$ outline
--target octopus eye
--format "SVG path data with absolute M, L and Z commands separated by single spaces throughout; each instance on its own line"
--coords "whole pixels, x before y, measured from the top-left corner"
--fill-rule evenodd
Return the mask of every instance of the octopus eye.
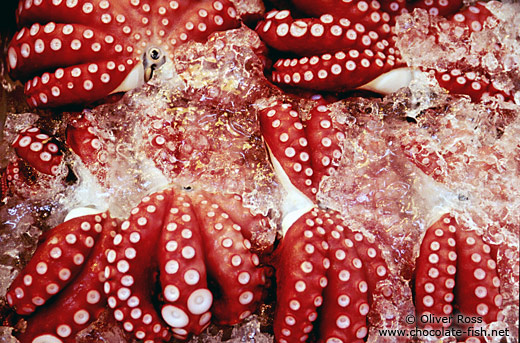
M 166 63 L 166 56 L 163 50 L 157 47 L 150 47 L 143 55 L 143 64 L 145 71 L 145 82 L 151 79 L 155 71 L 164 64 Z
M 162 54 L 160 50 L 156 48 L 151 48 L 149 51 L 149 55 L 152 60 L 156 60 L 156 61 L 160 59 Z

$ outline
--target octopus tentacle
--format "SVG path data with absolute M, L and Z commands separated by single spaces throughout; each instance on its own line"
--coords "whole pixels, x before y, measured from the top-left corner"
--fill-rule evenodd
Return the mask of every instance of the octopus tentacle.
M 389 40 L 391 35 L 391 29 L 389 25 L 390 16 L 373 8 L 373 12 L 362 14 L 370 19 L 364 20 L 360 18 L 359 22 L 353 23 L 350 19 L 336 17 L 329 14 L 323 15 L 319 18 L 293 19 L 289 11 L 272 11 L 267 14 L 265 20 L 259 23 L 256 29 L 262 39 L 270 46 L 280 51 L 291 52 L 300 56 L 306 56 L 354 49 L 360 51 L 371 48 L 373 42 L 385 39 Z
M 228 325 L 236 324 L 251 314 L 257 307 L 261 299 L 263 287 L 266 283 L 265 268 L 259 268 L 259 259 L 257 255 L 250 252 L 251 242 L 243 236 L 241 226 L 233 222 L 230 217 L 218 204 L 207 201 L 203 193 L 199 193 L 196 197 L 192 197 L 193 203 L 196 207 L 197 218 L 201 226 L 201 233 L 208 269 L 208 273 L 219 286 L 219 296 L 215 298 L 212 310 L 218 322 Z
M 367 333 L 366 317 L 369 309 L 369 291 L 364 270 L 366 266 L 360 258 L 351 239 L 347 238 L 352 235 L 349 229 L 334 223 L 327 223 L 327 241 L 330 247 L 328 255 L 332 265 L 327 272 L 328 284 L 324 291 L 324 303 L 320 311 L 325 318 L 320 321 L 320 337 L 319 342 L 362 342 Z M 325 212 L 325 216 L 330 215 Z
M 394 49 L 388 49 L 383 51 L 374 51 L 367 49 L 363 51 L 353 49 L 346 53 L 341 51 L 334 54 L 325 54 L 320 56 L 304 57 L 300 59 L 280 59 L 275 63 L 272 78 L 274 82 L 310 89 L 319 90 L 347 90 L 354 89 L 368 83 L 399 65 L 397 61 Z
M 379 3 L 381 7 L 381 10 L 387 13 L 391 16 L 391 22 L 394 23 L 396 17 L 404 13 L 408 12 L 409 4 L 406 0 L 394 0 L 392 1 L 388 0 L 384 0 L 380 2 Z
M 455 220 L 446 214 L 428 229 L 421 245 L 420 255 L 417 261 L 417 266 L 415 272 L 415 282 L 416 312 L 420 316 L 426 313 L 432 313 L 436 315 L 450 316 L 453 312 L 453 307 L 455 280 L 455 276 L 457 272 L 457 250 L 455 236 Z
M 100 161 L 100 157 L 99 155 L 103 150 L 102 144 L 98 136 L 96 135 L 91 122 L 86 118 L 84 114 L 77 114 L 70 121 L 66 131 L 66 141 L 69 148 L 80 157 L 83 162 L 88 166 Z
M 70 22 L 87 25 L 101 25 L 102 21 L 101 15 L 107 13 L 110 7 L 117 6 L 117 2 L 111 1 L 95 1 L 96 6 L 92 2 L 86 3 L 76 1 L 36 0 L 38 1 L 20 1 L 17 13 L 17 19 L 18 25 L 23 26 L 33 23 L 39 23 L 47 21 L 64 22 Z M 109 19 L 106 17 L 105 21 Z M 110 17 L 110 20 L 114 19 Z
M 459 228 L 456 232 L 458 259 L 457 267 L 458 271 L 456 279 L 455 295 L 457 304 L 457 308 L 459 312 L 467 316 L 481 316 L 486 324 L 497 320 L 500 311 L 499 309 L 502 304 L 502 297 L 499 292 L 500 280 L 497 273 L 496 262 L 491 256 L 491 248 L 474 231 L 464 231 Z
M 209 311 L 213 303 L 213 295 L 208 289 L 205 257 L 203 252 L 202 239 L 193 206 L 185 195 L 174 196 L 164 224 L 159 245 L 161 251 L 159 255 L 160 277 L 164 300 L 162 308 L 162 317 L 173 329 L 173 333 L 177 338 L 185 339 L 189 333 L 198 334 L 210 323 L 211 315 Z
M 341 142 L 345 140 L 345 136 L 341 131 L 334 127 L 332 119 L 330 115 L 331 111 L 324 105 L 319 105 L 310 110 L 310 118 L 306 120 L 304 128 L 310 147 L 312 147 L 311 162 L 314 171 L 313 178 L 313 184 L 319 185 L 323 177 L 330 175 L 337 166 L 342 155 Z
M 476 2 L 476 3 L 448 17 L 448 21 L 454 23 L 458 23 L 466 27 L 470 33 L 475 32 L 481 31 L 486 25 L 488 18 L 492 18 L 493 14 L 487 8 L 485 2 Z
M 150 278 L 156 269 L 156 242 L 159 240 L 163 223 L 169 209 L 171 191 L 161 191 L 149 197 L 145 197 L 141 203 L 131 211 L 131 216 L 120 225 L 120 232 L 113 238 L 113 249 L 107 250 L 107 257 L 108 265 L 104 275 L 107 279 L 104 285 L 104 290 L 108 297 L 108 304 L 114 311 L 114 318 L 123 324 L 125 331 L 134 333 L 137 339 L 156 341 L 160 341 L 169 337 L 168 327 L 157 314 L 149 296 L 152 292 L 154 282 L 150 282 Z M 165 269 L 166 274 L 171 270 Z
M 379 284 L 380 282 L 387 279 L 390 273 L 388 266 L 382 255 L 381 251 L 378 247 L 373 237 L 365 237 L 361 232 L 353 232 L 349 230 L 347 233 L 347 244 L 350 248 L 355 247 L 356 250 L 361 261 L 363 262 L 365 275 L 367 281 L 369 296 L 368 300 L 370 305 L 372 305 L 375 296 L 382 296 L 388 299 L 392 297 L 392 291 L 388 286 Z
M 427 144 L 428 142 L 421 138 L 416 132 L 410 131 L 406 137 L 404 142 L 401 147 L 405 156 L 424 173 L 438 181 L 442 181 L 443 170 L 440 164 L 438 155 L 428 149 Z M 448 154 L 452 154 L 449 151 Z
M 275 336 L 280 343 L 307 341 L 308 334 L 313 330 L 313 324 L 318 318 L 317 308 L 323 304 L 323 290 L 327 285 L 326 271 L 330 264 L 327 255 L 328 245 L 325 238 L 326 233 L 323 227 L 315 221 L 318 219 L 318 210 L 314 209 L 300 217 L 287 232 L 279 248 L 280 259 L 277 265 L 276 276 L 278 282 L 277 287 L 277 306 L 274 319 L 274 328 Z
M 460 9 L 464 4 L 462 0 L 449 0 L 451 1 L 437 0 L 433 1 L 429 0 L 419 0 L 414 2 L 408 6 L 411 12 L 414 8 L 421 8 L 427 10 L 430 15 L 434 15 L 447 16 L 452 14 L 460 10 Z
M 62 289 L 66 287 L 81 271 L 86 261 L 91 254 L 96 241 L 103 229 L 103 221 L 108 217 L 104 214 L 86 216 L 72 219 L 61 224 L 51 231 L 48 238 L 38 248 L 33 257 L 19 276 L 15 279 L 6 295 L 9 305 L 15 308 L 17 313 L 25 315 L 30 314 L 38 307 L 43 305 Z
M 0 204 L 4 203 L 6 201 L 10 194 L 10 186 L 11 180 L 9 180 L 9 177 L 7 169 L 9 168 L 9 164 L 7 167 L 1 170 L 0 171 Z
M 88 63 L 94 63 L 108 59 L 123 56 L 132 57 L 123 45 L 119 44 L 113 36 L 90 26 L 75 24 L 65 24 L 50 22 L 45 25 L 34 24 L 29 30 L 24 30 L 14 38 L 10 44 L 9 50 L 11 74 L 15 77 L 25 77 L 32 73 L 41 71 L 54 70 L 59 67 L 65 67 Z M 14 60 L 13 56 L 18 56 Z
M 190 7 L 184 14 L 177 19 L 175 27 L 171 32 L 167 39 L 172 45 L 180 45 L 188 40 L 203 41 L 212 33 L 216 31 L 220 31 L 238 27 L 240 23 L 237 13 L 233 4 L 228 0 L 206 0 L 199 3 L 195 6 Z
M 258 235 L 261 235 L 271 229 L 269 224 L 266 218 L 259 214 L 253 216 L 250 210 L 244 206 L 242 197 L 237 194 L 227 194 L 203 192 L 205 198 L 210 201 L 219 205 L 223 212 L 227 213 L 232 221 L 241 227 L 240 231 L 243 237 L 251 242 L 253 246 L 251 250 L 255 251 L 257 242 L 256 241 Z
M 49 343 L 76 342 L 75 335 L 80 331 L 85 328 L 105 310 L 106 304 L 106 298 L 103 292 L 101 291 L 104 279 L 105 252 L 111 243 L 113 237 L 110 233 L 116 226 L 116 222 L 108 218 L 104 218 L 101 224 L 103 228 L 100 238 L 96 243 L 90 256 L 79 274 L 74 278 L 73 283 L 57 295 L 54 301 L 28 318 L 27 329 L 16 337 L 22 342 L 45 342 Z
M 435 316 L 442 317 L 449 316 L 456 312 L 466 316 L 481 317 L 483 323 L 490 323 L 500 318 L 501 314 L 502 297 L 499 292 L 500 282 L 497 274 L 496 263 L 492 256 L 491 247 L 485 243 L 479 235 L 472 231 L 465 231 L 450 214 L 446 214 L 429 228 L 422 243 L 415 273 L 415 293 L 416 307 L 418 315 L 429 313 Z M 445 325 L 466 325 L 462 320 L 453 322 Z
M 56 175 L 63 159 L 63 155 L 60 150 L 57 140 L 36 127 L 28 127 L 22 130 L 13 143 L 13 146 L 18 156 L 26 162 L 33 168 L 44 174 L 52 175 Z
M 310 150 L 303 126 L 297 111 L 293 109 L 292 105 L 279 102 L 275 103 L 260 111 L 259 118 L 263 137 L 268 147 L 272 161 L 276 160 L 279 164 L 288 178 L 288 182 L 310 199 L 314 198 L 318 188 L 313 183 L 313 171 L 310 158 Z
M 458 69 L 451 69 L 453 70 L 442 72 L 436 71 L 431 71 L 437 80 L 440 86 L 455 94 L 468 94 L 473 101 L 478 101 L 485 96 L 496 96 L 505 101 L 510 101 L 512 98 L 510 92 L 501 90 L 496 88 L 493 82 L 489 82 L 488 78 L 474 71 L 464 72 Z
M 41 175 L 34 177 L 34 169 L 22 160 L 19 158 L 13 161 L 10 161 L 4 171 L 2 178 L 2 195 L 4 199 L 15 194 L 23 194 L 23 188 L 27 188 L 33 190 L 38 188 L 37 181 Z
M 131 72 L 135 70 L 139 71 L 139 67 L 134 59 L 116 58 L 115 59 L 94 63 L 90 63 L 72 66 L 64 68 L 58 68 L 54 73 L 45 73 L 40 76 L 36 76 L 32 80 L 27 82 L 25 88 L 25 93 L 28 98 L 28 102 L 35 107 L 55 107 L 63 104 L 63 99 L 66 98 L 68 103 L 88 103 L 110 94 L 131 89 L 137 85 L 142 83 L 142 73 L 135 74 Z
M 299 10 L 311 15 L 321 15 L 329 13 L 333 13 L 339 17 L 348 18 L 360 18 L 360 20 L 371 20 L 365 17 L 370 16 L 371 11 L 378 10 L 382 7 L 379 1 L 363 1 L 357 0 L 353 1 L 331 0 L 316 1 L 308 0 L 291 0 L 292 4 Z

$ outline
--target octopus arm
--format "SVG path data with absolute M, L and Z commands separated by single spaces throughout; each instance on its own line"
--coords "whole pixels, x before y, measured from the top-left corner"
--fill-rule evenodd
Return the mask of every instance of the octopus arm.
M 59 168 L 64 156 L 60 150 L 58 141 L 37 127 L 29 127 L 23 130 L 22 130 L 13 143 L 13 146 L 18 156 L 31 167 L 42 173 L 50 175 L 57 175 Z
M 267 145 L 272 158 L 277 160 L 286 176 L 285 178 L 300 192 L 310 199 L 314 199 L 317 189 L 316 185 L 313 184 L 313 171 L 310 158 L 311 154 L 310 149 L 305 133 L 304 128 L 298 113 L 290 104 L 286 104 L 279 102 L 274 103 L 259 112 L 259 118 L 264 140 Z M 288 190 L 291 185 L 287 185 Z M 284 178 L 280 178 L 283 182 Z
M 218 285 L 218 294 L 215 298 L 212 310 L 218 322 L 227 325 L 235 324 L 248 316 L 255 310 L 262 299 L 264 286 L 266 282 L 265 269 L 259 266 L 259 259 L 257 255 L 251 252 L 251 242 L 243 236 L 241 226 L 234 222 L 229 214 L 225 212 L 219 204 L 206 200 L 202 192 L 193 197 L 193 202 L 196 206 L 196 214 L 200 224 L 202 238 L 209 275 Z
M 277 265 L 276 276 L 278 281 L 277 288 L 277 306 L 274 319 L 274 332 L 279 342 L 301 342 L 307 340 L 318 317 L 318 308 L 323 304 L 323 292 L 328 282 L 326 275 L 330 262 L 327 257 L 328 246 L 324 229 L 316 221 L 318 214 L 318 210 L 314 209 L 302 216 L 293 224 L 287 232 L 279 248 L 279 261 Z
M 174 45 L 179 45 L 189 40 L 198 41 L 202 41 L 206 40 L 208 36 L 214 32 L 226 30 L 239 27 L 240 23 L 235 7 L 229 0 L 205 0 L 199 2 L 194 6 L 190 6 L 188 10 L 184 12 L 182 16 L 178 16 L 175 21 L 175 25 L 172 27 L 167 39 L 170 42 Z
M 128 52 L 115 42 L 116 38 L 102 30 L 79 24 L 50 23 L 44 26 L 35 23 L 30 30 L 23 29 L 14 37 L 9 46 L 10 68 L 13 76 L 19 78 L 25 78 L 30 74 L 57 69 L 59 67 L 65 67 L 89 63 L 95 63 L 123 56 L 132 57 Z M 97 71 L 92 66 L 89 72 L 94 75 Z
M 55 71 L 51 73 L 45 73 L 40 76 L 36 76 L 33 80 L 26 83 L 25 91 L 29 104 L 36 107 L 52 107 L 59 106 L 64 104 L 87 103 L 94 101 L 109 94 L 126 90 L 134 85 L 142 82 L 139 75 L 132 73 L 135 69 L 142 68 L 134 59 L 127 59 L 119 57 L 112 60 L 104 61 L 94 64 L 90 63 L 62 68 L 59 68 Z
M 385 39 L 389 40 L 391 36 L 390 18 L 388 14 L 383 13 L 376 9 L 371 9 L 370 13 L 365 13 L 356 19 L 355 22 L 343 17 L 334 16 L 330 14 L 323 15 L 319 18 L 310 18 L 294 19 L 289 10 L 279 11 L 272 11 L 267 14 L 265 20 L 259 23 L 256 30 L 262 39 L 270 46 L 280 51 L 293 53 L 299 56 L 309 56 L 317 54 L 331 53 L 353 49 L 361 51 L 373 47 L 375 42 Z
M 342 155 L 341 143 L 345 140 L 345 135 L 338 129 L 334 127 L 333 121 L 330 115 L 331 111 L 324 105 L 318 105 L 311 110 L 309 120 L 305 121 L 305 132 L 310 147 L 312 147 L 311 162 L 314 171 L 313 178 L 313 184 L 318 186 L 324 176 L 329 176 L 338 165 Z
M 170 334 L 167 325 L 157 314 L 150 297 L 154 290 L 158 252 L 156 246 L 159 240 L 163 223 L 168 212 L 171 199 L 171 191 L 163 191 L 144 198 L 140 204 L 131 211 L 131 216 L 120 225 L 118 234 L 114 237 L 112 248 L 107 250 L 107 260 L 108 264 L 106 272 L 107 280 L 104 285 L 104 290 L 108 297 L 108 304 L 113 310 L 114 318 L 122 324 L 124 330 L 133 333 L 137 339 L 159 341 L 168 339 Z
M 483 241 L 482 237 L 478 235 L 473 231 L 466 231 L 459 229 L 456 233 L 458 261 L 457 267 L 458 271 L 456 280 L 455 295 L 457 303 L 457 308 L 459 312 L 466 316 L 476 316 L 481 317 L 485 323 L 490 323 L 496 321 L 500 313 L 500 307 L 502 304 L 502 297 L 499 292 L 500 280 L 497 273 L 496 262 L 491 255 L 491 247 Z
M 103 223 L 102 239 L 97 242 L 85 266 L 72 283 L 57 295 L 56 299 L 27 319 L 27 329 L 16 337 L 23 343 L 28 342 L 37 343 L 48 342 L 46 343 L 76 342 L 75 337 L 77 333 L 85 328 L 105 310 L 106 304 L 106 298 L 103 292 L 101 291 L 104 279 L 105 251 L 112 242 L 112 236 L 108 233 L 116 227 L 115 221 L 106 218 Z
M 355 89 L 375 79 L 380 75 L 396 67 L 397 63 L 394 49 L 388 49 L 381 51 L 364 50 L 360 51 L 353 49 L 345 53 L 341 51 L 334 54 L 326 54 L 298 59 L 280 59 L 275 63 L 272 78 L 274 82 L 309 89 L 325 91 Z
M 81 271 L 92 252 L 96 241 L 103 227 L 102 222 L 108 215 L 91 215 L 72 219 L 63 223 L 52 230 L 49 236 L 37 249 L 33 257 L 17 278 L 15 279 L 6 295 L 9 305 L 14 307 L 18 314 L 27 315 L 33 313 L 37 307 L 43 306 L 61 290 L 71 283 Z
M 368 302 L 369 292 L 363 269 L 364 265 L 361 261 L 356 250 L 350 244 L 347 237 L 351 231 L 333 221 L 337 218 L 325 217 L 327 223 L 327 239 L 329 246 L 328 255 L 331 265 L 327 272 L 328 284 L 324 292 L 324 302 L 320 312 L 320 342 L 356 342 L 361 343 L 368 332 L 366 319 L 369 308 Z
M 184 195 L 174 196 L 163 227 L 158 249 L 160 249 L 159 262 L 162 293 L 164 300 L 161 312 L 164 319 L 172 329 L 175 337 L 182 339 L 186 339 L 188 334 L 200 334 L 205 327 L 210 323 L 211 315 L 209 311 L 213 303 L 212 293 L 208 289 L 207 280 L 206 263 L 203 251 L 202 239 L 198 223 L 190 199 Z

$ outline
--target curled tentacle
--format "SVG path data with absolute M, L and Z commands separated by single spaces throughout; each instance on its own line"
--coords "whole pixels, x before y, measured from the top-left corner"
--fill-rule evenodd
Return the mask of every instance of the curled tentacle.
M 45 304 L 61 290 L 71 283 L 84 267 L 103 229 L 106 214 L 86 216 L 72 219 L 61 224 L 48 233 L 48 238 L 38 248 L 33 257 L 19 276 L 15 279 L 6 295 L 9 305 L 15 308 L 17 313 L 25 315 L 33 313 L 37 308 Z
M 106 307 L 106 297 L 102 290 L 104 278 L 105 252 L 111 243 L 112 237 L 110 233 L 116 226 L 116 222 L 109 218 L 103 218 L 101 224 L 103 228 L 91 254 L 87 256 L 85 264 L 80 272 L 64 290 L 57 294 L 55 299 L 27 319 L 27 329 L 16 337 L 22 342 L 50 342 L 54 343 L 69 342 L 76 342 L 75 335 L 99 317 Z
M 59 144 L 56 139 L 50 136 L 37 127 L 28 127 L 20 132 L 20 133 L 13 143 L 13 146 L 18 156 L 26 162 L 33 168 L 44 174 L 52 175 L 56 175 L 63 158 L 63 156 L 59 148 Z

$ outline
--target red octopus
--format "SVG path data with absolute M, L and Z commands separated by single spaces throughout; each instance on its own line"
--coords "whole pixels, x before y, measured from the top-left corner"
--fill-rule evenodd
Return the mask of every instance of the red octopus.
M 75 341 L 75 334 L 85 328 L 101 314 L 107 303 L 126 331 L 147 342 L 167 341 L 171 334 L 184 340 L 189 334 L 199 334 L 211 323 L 212 313 L 223 324 L 234 324 L 248 316 L 256 309 L 262 298 L 262 289 L 267 281 L 266 267 L 259 267 L 259 257 L 251 251 L 250 232 L 265 224 L 259 216 L 253 216 L 241 206 L 241 198 L 237 196 L 224 196 L 201 192 L 188 193 L 165 190 L 144 198 L 140 204 L 132 210 L 129 218 L 119 224 L 106 213 L 89 215 L 71 219 L 52 230 L 24 270 L 13 283 L 7 295 L 8 302 L 19 314 L 29 315 L 52 299 L 47 307 L 28 318 L 28 329 L 18 337 L 23 342 L 60 342 Z M 156 313 L 151 296 L 157 274 L 160 275 L 162 307 L 160 316 Z M 209 279 L 218 285 L 219 297 L 214 297 L 208 286 Z M 40 324 L 45 317 L 45 326 Z
M 469 34 L 480 31 L 489 26 L 489 18 L 494 18 L 484 3 L 477 3 L 464 9 L 462 1 L 366 1 L 362 0 L 340 1 L 292 1 L 294 12 L 302 13 L 313 18 L 292 18 L 290 10 L 273 10 L 266 14 L 264 20 L 258 24 L 256 31 L 268 45 L 279 52 L 290 53 L 291 57 L 277 60 L 271 73 L 272 81 L 278 84 L 319 91 L 347 91 L 357 89 L 364 89 L 384 94 L 395 92 L 399 88 L 407 86 L 414 75 L 401 58 L 400 51 L 395 44 L 396 36 L 395 27 L 396 17 L 401 14 L 419 8 L 427 10 L 430 16 L 445 16 L 449 20 L 441 26 L 448 29 L 450 25 Z M 452 66 L 447 70 L 431 70 L 441 86 L 456 94 L 469 94 L 473 100 L 478 101 L 484 94 L 497 95 L 511 101 L 511 93 L 498 90 L 485 72 L 469 67 L 462 70 L 456 66 Z M 435 37 L 440 34 L 433 29 L 428 35 Z
M 8 64 L 11 74 L 17 78 L 27 80 L 25 90 L 29 104 L 38 107 L 53 107 L 70 104 L 84 104 L 99 100 L 111 94 L 130 90 L 150 79 L 154 71 L 172 57 L 172 49 L 190 40 L 204 41 L 212 32 L 239 27 L 239 14 L 230 0 L 178 1 L 152 1 L 130 0 L 120 1 L 98 0 L 93 1 L 63 0 L 37 0 L 32 1 L 20 1 L 17 13 L 17 21 L 21 29 L 14 37 L 8 49 Z
M 302 262 L 301 268 L 304 272 L 313 268 L 318 269 L 317 275 L 327 275 L 328 284 L 340 281 L 338 285 L 324 289 L 325 298 L 321 313 L 319 341 L 336 342 L 351 342 L 363 339 L 367 333 L 366 325 L 370 304 L 379 296 L 391 298 L 392 290 L 384 285 L 384 280 L 391 280 L 390 270 L 375 244 L 367 242 L 361 233 L 352 233 L 341 221 L 341 216 L 333 211 L 324 211 L 313 207 L 312 203 L 322 178 L 335 172 L 345 136 L 340 125 L 330 116 L 331 110 L 322 103 L 310 110 L 310 118 L 303 121 L 290 104 L 274 102 L 261 111 L 260 118 L 264 137 L 275 169 L 288 194 L 285 218 L 286 237 L 282 244 L 279 270 L 278 298 L 280 303 L 275 316 L 275 335 L 280 343 L 306 340 L 312 329 L 311 323 L 318 318 L 315 314 L 316 303 L 308 301 L 317 297 L 321 305 L 319 282 L 312 280 L 314 287 L 307 286 L 299 270 L 294 279 L 282 277 L 289 270 L 297 270 L 297 266 L 301 261 L 290 257 L 309 254 L 309 262 Z M 415 301 L 418 318 L 429 314 L 439 318 L 452 316 L 455 312 L 467 318 L 481 318 L 478 325 L 482 326 L 503 319 L 501 313 L 502 297 L 499 292 L 500 280 L 497 273 L 496 252 L 474 232 L 464 230 L 450 214 L 446 214 L 427 230 L 423 239 L 415 271 Z M 292 319 L 294 314 L 284 308 L 286 302 L 291 309 L 291 299 L 307 299 L 297 309 L 308 317 L 301 320 L 302 325 L 294 325 Z M 343 244 L 351 256 L 345 255 L 331 237 L 337 238 L 347 236 Z M 320 244 L 325 244 L 323 250 L 316 249 L 323 256 L 327 257 L 326 263 L 315 259 L 314 250 Z M 342 296 L 360 301 L 351 309 L 341 301 Z M 339 274 L 329 274 L 317 264 L 322 264 L 336 271 L 347 268 Z M 341 290 L 341 281 L 350 280 L 350 286 Z M 367 294 L 368 300 L 361 301 L 366 295 L 353 295 L 357 290 Z M 450 322 L 468 327 L 467 322 Z M 345 280 L 341 277 L 342 272 L 350 275 Z M 476 339 L 469 334 L 468 342 Z M 354 235 L 355 240 L 349 239 L 349 235 Z M 360 270 L 363 264 L 365 273 Z M 317 226 L 318 232 L 312 230 Z

